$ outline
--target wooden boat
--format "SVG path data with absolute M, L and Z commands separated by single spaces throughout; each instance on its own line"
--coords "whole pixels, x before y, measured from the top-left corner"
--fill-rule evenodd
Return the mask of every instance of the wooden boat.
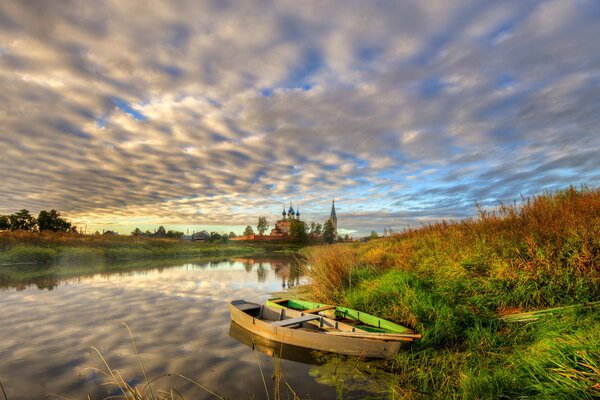
M 265 304 L 271 307 L 278 307 L 291 309 L 301 311 L 307 314 L 319 314 L 335 320 L 340 321 L 369 332 L 390 333 L 399 333 L 414 334 L 414 331 L 410 329 L 387 320 L 359 311 L 339 306 L 330 305 L 297 299 L 285 299 L 277 297 L 267 300 Z M 420 335 L 416 335 L 415 338 L 420 338 Z
M 360 356 L 370 358 L 389 358 L 397 354 L 402 345 L 410 343 L 419 335 L 408 333 L 389 333 L 369 332 L 358 327 L 315 314 L 279 307 L 280 308 L 248 302 L 244 300 L 236 300 L 231 302 L 229 309 L 232 321 L 254 334 L 277 342 L 310 349 L 355 356 Z
M 281 343 L 256 335 L 240 326 L 236 322 L 230 321 L 229 336 L 240 343 L 271 357 L 284 359 L 309 365 L 320 365 L 324 363 L 325 359 L 319 356 L 316 351 L 309 351 L 305 348 Z

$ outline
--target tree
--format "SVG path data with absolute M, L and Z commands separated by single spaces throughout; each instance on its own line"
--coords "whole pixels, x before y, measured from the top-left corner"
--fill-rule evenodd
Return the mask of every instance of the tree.
M 15 230 L 20 230 L 31 231 L 35 230 L 37 223 L 36 219 L 30 215 L 29 210 L 23 209 L 18 212 L 9 216 L 10 225 L 10 229 L 14 231 Z
M 166 231 L 164 227 L 165 226 L 159 226 L 159 227 L 155 233 L 152 235 L 155 237 L 166 237 Z
M 378 233 L 374 230 L 373 229 L 369 237 L 368 236 L 368 240 L 377 239 L 379 237 Z
M 307 227 L 305 222 L 297 220 L 292 220 L 290 227 L 290 237 L 293 241 L 300 242 L 305 242 L 307 238 Z
M 326 243 L 330 244 L 334 242 L 335 238 L 335 228 L 331 219 L 328 219 L 325 223 L 323 229 L 323 237 Z
M 170 231 L 166 232 L 166 236 L 167 238 L 178 239 L 182 237 L 184 233 L 182 232 L 172 230 L 168 230 Z
M 60 217 L 60 213 L 53 209 L 49 211 L 43 210 L 39 212 L 38 219 L 38 226 L 40 231 L 66 232 L 72 229 L 72 224 Z
M 262 236 L 268 230 L 269 226 L 268 222 L 266 218 L 267 217 L 259 217 L 258 220 L 257 229 L 260 235 Z
M 143 233 L 137 226 L 131 233 L 132 236 L 142 236 L 143 234 Z
M 314 227 L 313 229 L 313 226 L 314 222 L 312 222 L 310 223 L 311 231 L 311 236 L 315 238 L 318 238 L 323 232 L 323 225 L 317 222 Z
M 0 215 L 0 230 L 6 230 L 10 229 L 10 223 L 9 216 L 5 215 Z
M 230 232 L 229 235 L 230 240 L 232 238 L 236 238 L 237 236 L 234 232 Z
M 254 232 L 251 226 L 247 226 L 244 231 L 243 234 L 243 236 L 250 236 L 254 235 Z
M 313 220 L 309 225 L 309 236 L 312 238 L 314 238 L 314 232 L 316 225 L 316 224 Z
M 349 241 L 350 239 L 349 235 L 347 233 L 344 237 L 344 241 Z

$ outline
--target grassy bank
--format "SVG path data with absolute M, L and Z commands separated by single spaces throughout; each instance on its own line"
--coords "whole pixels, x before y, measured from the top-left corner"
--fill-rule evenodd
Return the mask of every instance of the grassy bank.
M 395 373 L 396 379 L 390 385 L 390 392 L 405 398 L 523 398 L 590 399 L 600 397 L 600 313 L 598 308 L 586 307 L 573 308 L 527 323 L 504 322 L 500 317 L 511 313 L 577 304 L 600 300 L 600 190 L 569 190 L 542 195 L 526 201 L 522 206 L 502 206 L 494 212 L 480 211 L 478 218 L 452 223 L 440 223 L 356 246 L 342 245 L 314 248 L 307 251 L 312 298 L 324 302 L 337 303 L 378 315 L 413 328 L 423 334 L 423 339 L 391 362 L 380 364 L 381 368 Z
M 0 264 L 22 264 L 26 263 L 57 264 L 88 263 L 121 260 L 134 260 L 167 258 L 246 255 L 269 252 L 296 250 L 296 245 L 283 243 L 240 242 L 218 243 L 197 243 L 187 242 L 175 239 L 155 239 L 127 236 L 97 236 L 66 233 L 38 232 L 0 232 Z

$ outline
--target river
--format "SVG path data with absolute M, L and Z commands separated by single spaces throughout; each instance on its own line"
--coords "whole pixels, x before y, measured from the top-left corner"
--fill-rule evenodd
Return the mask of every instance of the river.
M 97 399 L 120 394 L 116 387 L 102 384 L 110 380 L 101 371 L 107 371 L 94 347 L 101 353 L 112 369 L 118 370 L 128 384 L 143 388 L 144 376 L 125 323 L 130 327 L 148 378 L 158 378 L 152 385 L 153 391 L 176 389 L 185 399 L 214 398 L 211 394 L 176 374 L 182 375 L 227 398 L 277 398 L 293 398 L 293 393 L 302 398 L 325 399 L 336 398 L 336 387 L 327 379 L 319 379 L 319 367 L 295 361 L 276 359 L 254 350 L 229 335 L 230 323 L 227 305 L 233 299 L 243 298 L 258 302 L 264 301 L 272 291 L 280 291 L 301 281 L 290 258 L 259 258 L 235 259 L 194 263 L 182 261 L 175 265 L 113 273 L 105 273 L 14 284 L 5 281 L 0 292 L 0 378 L 9 400 L 46 398 L 49 394 L 71 399 Z M 274 379 L 277 370 L 282 379 Z

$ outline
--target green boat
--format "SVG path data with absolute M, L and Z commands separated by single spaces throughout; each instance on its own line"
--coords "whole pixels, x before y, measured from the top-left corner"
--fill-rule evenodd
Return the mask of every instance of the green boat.
M 295 299 L 287 299 L 276 297 L 267 300 L 265 304 L 272 307 L 287 308 L 304 312 L 317 314 L 349 324 L 365 331 L 379 333 L 392 333 L 413 334 L 415 332 L 408 328 L 378 317 L 371 315 L 367 313 L 339 306 L 330 305 L 303 300 Z M 415 339 L 421 338 L 419 334 L 415 334 Z

